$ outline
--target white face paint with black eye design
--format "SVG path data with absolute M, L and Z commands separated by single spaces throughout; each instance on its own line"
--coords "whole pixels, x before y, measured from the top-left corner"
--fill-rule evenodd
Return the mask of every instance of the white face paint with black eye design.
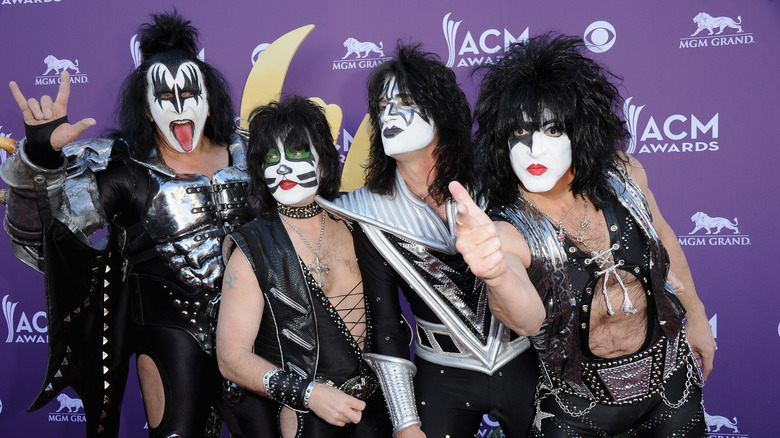
M 419 107 L 405 98 L 399 89 L 395 76 L 390 76 L 386 81 L 379 101 L 380 111 L 379 122 L 384 152 L 388 156 L 392 157 L 396 155 L 414 151 L 421 149 L 432 143 L 435 137 L 435 126 L 432 120 L 426 120 Z
M 264 177 L 269 190 L 274 198 L 281 204 L 290 205 L 306 205 L 312 202 L 317 192 L 320 180 L 319 159 L 316 150 L 311 145 L 309 150 L 285 148 L 281 141 L 277 139 L 277 148 L 269 150 L 266 154 L 263 166 Z
M 171 66 L 161 63 L 151 65 L 147 74 L 147 99 L 150 115 L 156 124 L 159 132 L 168 144 L 175 150 L 181 153 L 190 153 L 197 147 L 201 139 L 209 110 L 206 91 L 201 70 L 195 63 L 188 61 L 176 66 Z
M 571 142 L 558 121 L 552 120 L 552 116 L 544 113 L 541 127 L 536 128 L 527 123 L 515 130 L 510 136 L 508 143 L 512 168 L 526 190 L 535 193 L 542 193 L 551 191 L 572 166 L 572 153 Z

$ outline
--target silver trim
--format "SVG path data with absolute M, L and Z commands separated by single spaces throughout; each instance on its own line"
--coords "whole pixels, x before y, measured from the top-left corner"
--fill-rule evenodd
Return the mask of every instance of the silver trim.
M 427 338 L 431 343 L 432 347 L 425 346 L 421 343 L 419 335 L 415 337 L 414 346 L 415 355 L 425 360 L 439 365 L 481 372 L 491 374 L 516 357 L 513 353 L 517 348 L 521 354 L 531 346 L 530 339 L 521 336 L 515 343 L 509 343 L 509 332 L 505 330 L 499 346 L 506 346 L 508 351 L 499 351 L 498 359 L 491 372 L 487 372 L 480 358 L 474 355 L 445 325 L 429 322 L 416 317 L 415 321 L 418 330 L 422 330 Z M 436 340 L 434 334 L 448 336 L 461 352 L 455 353 L 443 350 Z
M 443 223 L 436 213 L 425 203 L 421 201 L 410 193 L 399 173 L 396 173 L 396 193 L 394 197 L 378 196 L 364 187 L 339 197 L 331 202 L 317 195 L 316 200 L 323 208 L 353 220 L 379 228 L 437 251 L 449 254 L 457 253 L 453 226 L 455 222 L 456 204 L 450 201 L 446 203 L 447 224 Z
M 364 353 L 363 358 L 376 374 L 384 393 L 393 426 L 393 433 L 394 437 L 407 427 L 421 424 L 417 410 L 413 385 L 413 378 L 417 371 L 416 366 L 406 359 L 374 353 Z

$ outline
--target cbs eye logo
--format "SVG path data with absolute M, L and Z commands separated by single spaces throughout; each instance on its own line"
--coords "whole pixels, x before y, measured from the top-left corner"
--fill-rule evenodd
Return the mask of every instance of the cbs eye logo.
M 602 53 L 608 51 L 614 44 L 616 40 L 616 32 L 614 27 L 609 22 L 603 21 L 596 21 L 588 26 L 585 31 L 583 37 L 586 47 L 593 52 L 598 53 Z

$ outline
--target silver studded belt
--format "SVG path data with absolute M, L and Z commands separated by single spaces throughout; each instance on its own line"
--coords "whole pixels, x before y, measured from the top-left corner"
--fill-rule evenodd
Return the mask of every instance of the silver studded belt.
M 670 341 L 663 336 L 654 344 L 650 348 L 626 357 L 601 361 L 584 362 L 581 375 L 582 381 L 590 394 L 582 394 L 577 391 L 575 394 L 606 405 L 625 405 L 644 400 L 662 391 L 666 381 L 684 362 L 688 349 L 687 341 L 682 331 L 674 340 Z M 571 393 L 570 390 L 563 391 Z

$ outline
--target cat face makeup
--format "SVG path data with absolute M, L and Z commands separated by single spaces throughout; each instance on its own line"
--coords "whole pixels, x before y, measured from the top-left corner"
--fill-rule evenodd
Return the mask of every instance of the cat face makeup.
M 266 154 L 263 166 L 265 181 L 273 197 L 282 204 L 289 205 L 305 205 L 313 201 L 318 189 L 320 180 L 319 165 L 319 158 L 314 147 L 310 146 L 309 150 L 285 148 L 282 142 L 277 139 L 277 148 L 269 150 Z

